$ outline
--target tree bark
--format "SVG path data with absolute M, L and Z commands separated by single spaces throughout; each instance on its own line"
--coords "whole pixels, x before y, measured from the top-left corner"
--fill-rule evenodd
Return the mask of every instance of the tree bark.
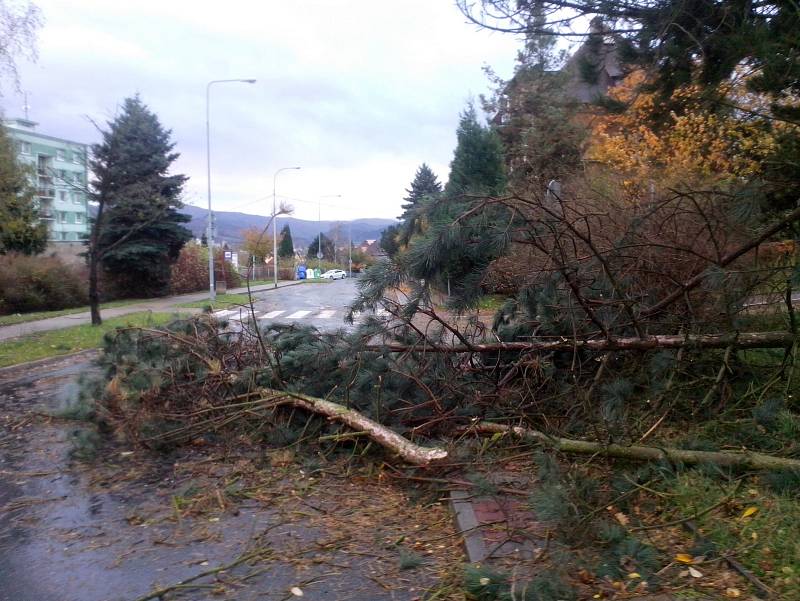
M 516 436 L 523 439 L 532 441 L 565 453 L 596 455 L 625 459 L 652 461 L 665 459 L 691 465 L 703 463 L 710 463 L 721 466 L 758 470 L 800 470 L 800 460 L 779 457 L 748 451 L 728 452 L 695 451 L 667 447 L 629 446 L 614 444 L 605 444 L 550 436 L 537 430 L 488 422 L 480 422 L 472 428 L 477 432 L 485 434 L 501 433 Z
M 524 342 L 504 342 L 463 345 L 429 345 L 421 344 L 414 346 L 397 344 L 375 345 L 367 345 L 367 350 L 397 352 L 420 351 L 442 353 L 455 353 L 517 351 L 531 351 L 544 352 L 564 350 L 585 350 L 601 352 L 612 351 L 643 351 L 659 349 L 693 348 L 710 349 L 731 347 L 740 349 L 757 348 L 790 348 L 798 338 L 791 332 L 776 331 L 774 332 L 762 332 L 689 335 L 656 335 L 641 337 L 599 339 L 581 339 L 575 340 L 567 338 L 556 340 Z
M 439 448 L 423 447 L 415 444 L 383 425 L 371 419 L 356 411 L 337 403 L 297 393 L 292 393 L 268 389 L 262 389 L 263 396 L 269 398 L 282 397 L 276 404 L 286 404 L 325 416 L 330 420 L 340 422 L 364 434 L 374 441 L 395 453 L 410 464 L 424 466 L 433 461 L 445 458 L 448 454 L 446 450 Z

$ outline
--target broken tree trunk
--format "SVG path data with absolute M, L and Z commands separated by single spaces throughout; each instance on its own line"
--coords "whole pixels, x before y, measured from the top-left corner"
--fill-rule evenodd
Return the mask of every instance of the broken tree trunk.
M 687 335 L 654 335 L 641 337 L 582 339 L 561 338 L 557 340 L 480 343 L 475 343 L 468 345 L 426 345 L 422 343 L 415 346 L 395 344 L 377 345 L 368 345 L 366 349 L 376 351 L 386 350 L 393 352 L 421 351 L 443 353 L 470 353 L 512 351 L 525 351 L 546 352 L 563 350 L 618 351 L 634 350 L 641 351 L 660 349 L 691 348 L 711 349 L 732 347 L 740 349 L 757 348 L 789 348 L 795 343 L 796 337 L 792 332 L 775 331 L 763 332 Z
M 417 465 L 424 466 L 433 461 L 445 458 L 448 454 L 446 450 L 439 448 L 423 447 L 415 444 L 383 425 L 371 419 L 356 411 L 334 402 L 297 393 L 293 393 L 267 389 L 262 389 L 262 396 L 269 398 L 280 397 L 275 404 L 286 404 L 325 416 L 330 420 L 340 422 L 364 434 L 374 441 L 395 453 L 407 462 Z
M 550 436 L 538 431 L 522 427 L 486 422 L 480 422 L 471 429 L 479 433 L 490 434 L 502 433 L 539 443 L 565 453 L 586 454 L 626 459 L 651 461 L 665 459 L 686 464 L 710 463 L 721 466 L 760 470 L 800 470 L 800 460 L 779 457 L 747 451 L 737 452 L 719 452 L 686 450 L 667 447 L 629 446 L 614 444 L 605 444 Z

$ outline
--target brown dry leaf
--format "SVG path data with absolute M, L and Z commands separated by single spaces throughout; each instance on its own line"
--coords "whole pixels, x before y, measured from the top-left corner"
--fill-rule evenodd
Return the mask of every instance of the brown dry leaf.
M 703 575 L 700 571 L 693 567 L 689 567 L 688 570 L 689 574 L 694 578 L 701 578 Z
M 741 596 L 741 591 L 736 588 L 730 587 L 725 590 L 725 595 L 730 598 L 737 598 Z
M 622 512 L 618 512 L 614 514 L 615 519 L 623 526 L 627 526 L 629 522 L 629 518 L 623 513 Z

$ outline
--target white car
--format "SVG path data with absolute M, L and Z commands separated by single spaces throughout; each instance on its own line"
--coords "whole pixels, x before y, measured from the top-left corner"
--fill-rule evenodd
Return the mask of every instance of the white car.
M 332 279 L 330 280 L 339 279 L 343 279 L 347 277 L 347 273 L 343 270 L 337 269 L 332 269 L 334 270 L 329 270 L 319 276 L 324 279 Z

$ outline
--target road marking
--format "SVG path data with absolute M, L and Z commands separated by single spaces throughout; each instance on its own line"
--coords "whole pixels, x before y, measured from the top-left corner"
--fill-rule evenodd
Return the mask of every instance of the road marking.
M 334 315 L 336 311 L 334 310 L 323 310 L 315 317 L 321 319 L 326 319 L 330 318 Z
M 286 310 L 275 310 L 277 311 L 272 311 L 263 315 L 258 318 L 260 319 L 272 319 L 286 312 L 284 311 Z
M 309 310 L 301 310 L 287 316 L 288 319 L 299 319 L 304 317 L 311 313 L 311 311 Z
M 213 315 L 217 318 L 224 318 L 237 313 L 237 311 L 235 310 L 223 310 L 213 313 Z

